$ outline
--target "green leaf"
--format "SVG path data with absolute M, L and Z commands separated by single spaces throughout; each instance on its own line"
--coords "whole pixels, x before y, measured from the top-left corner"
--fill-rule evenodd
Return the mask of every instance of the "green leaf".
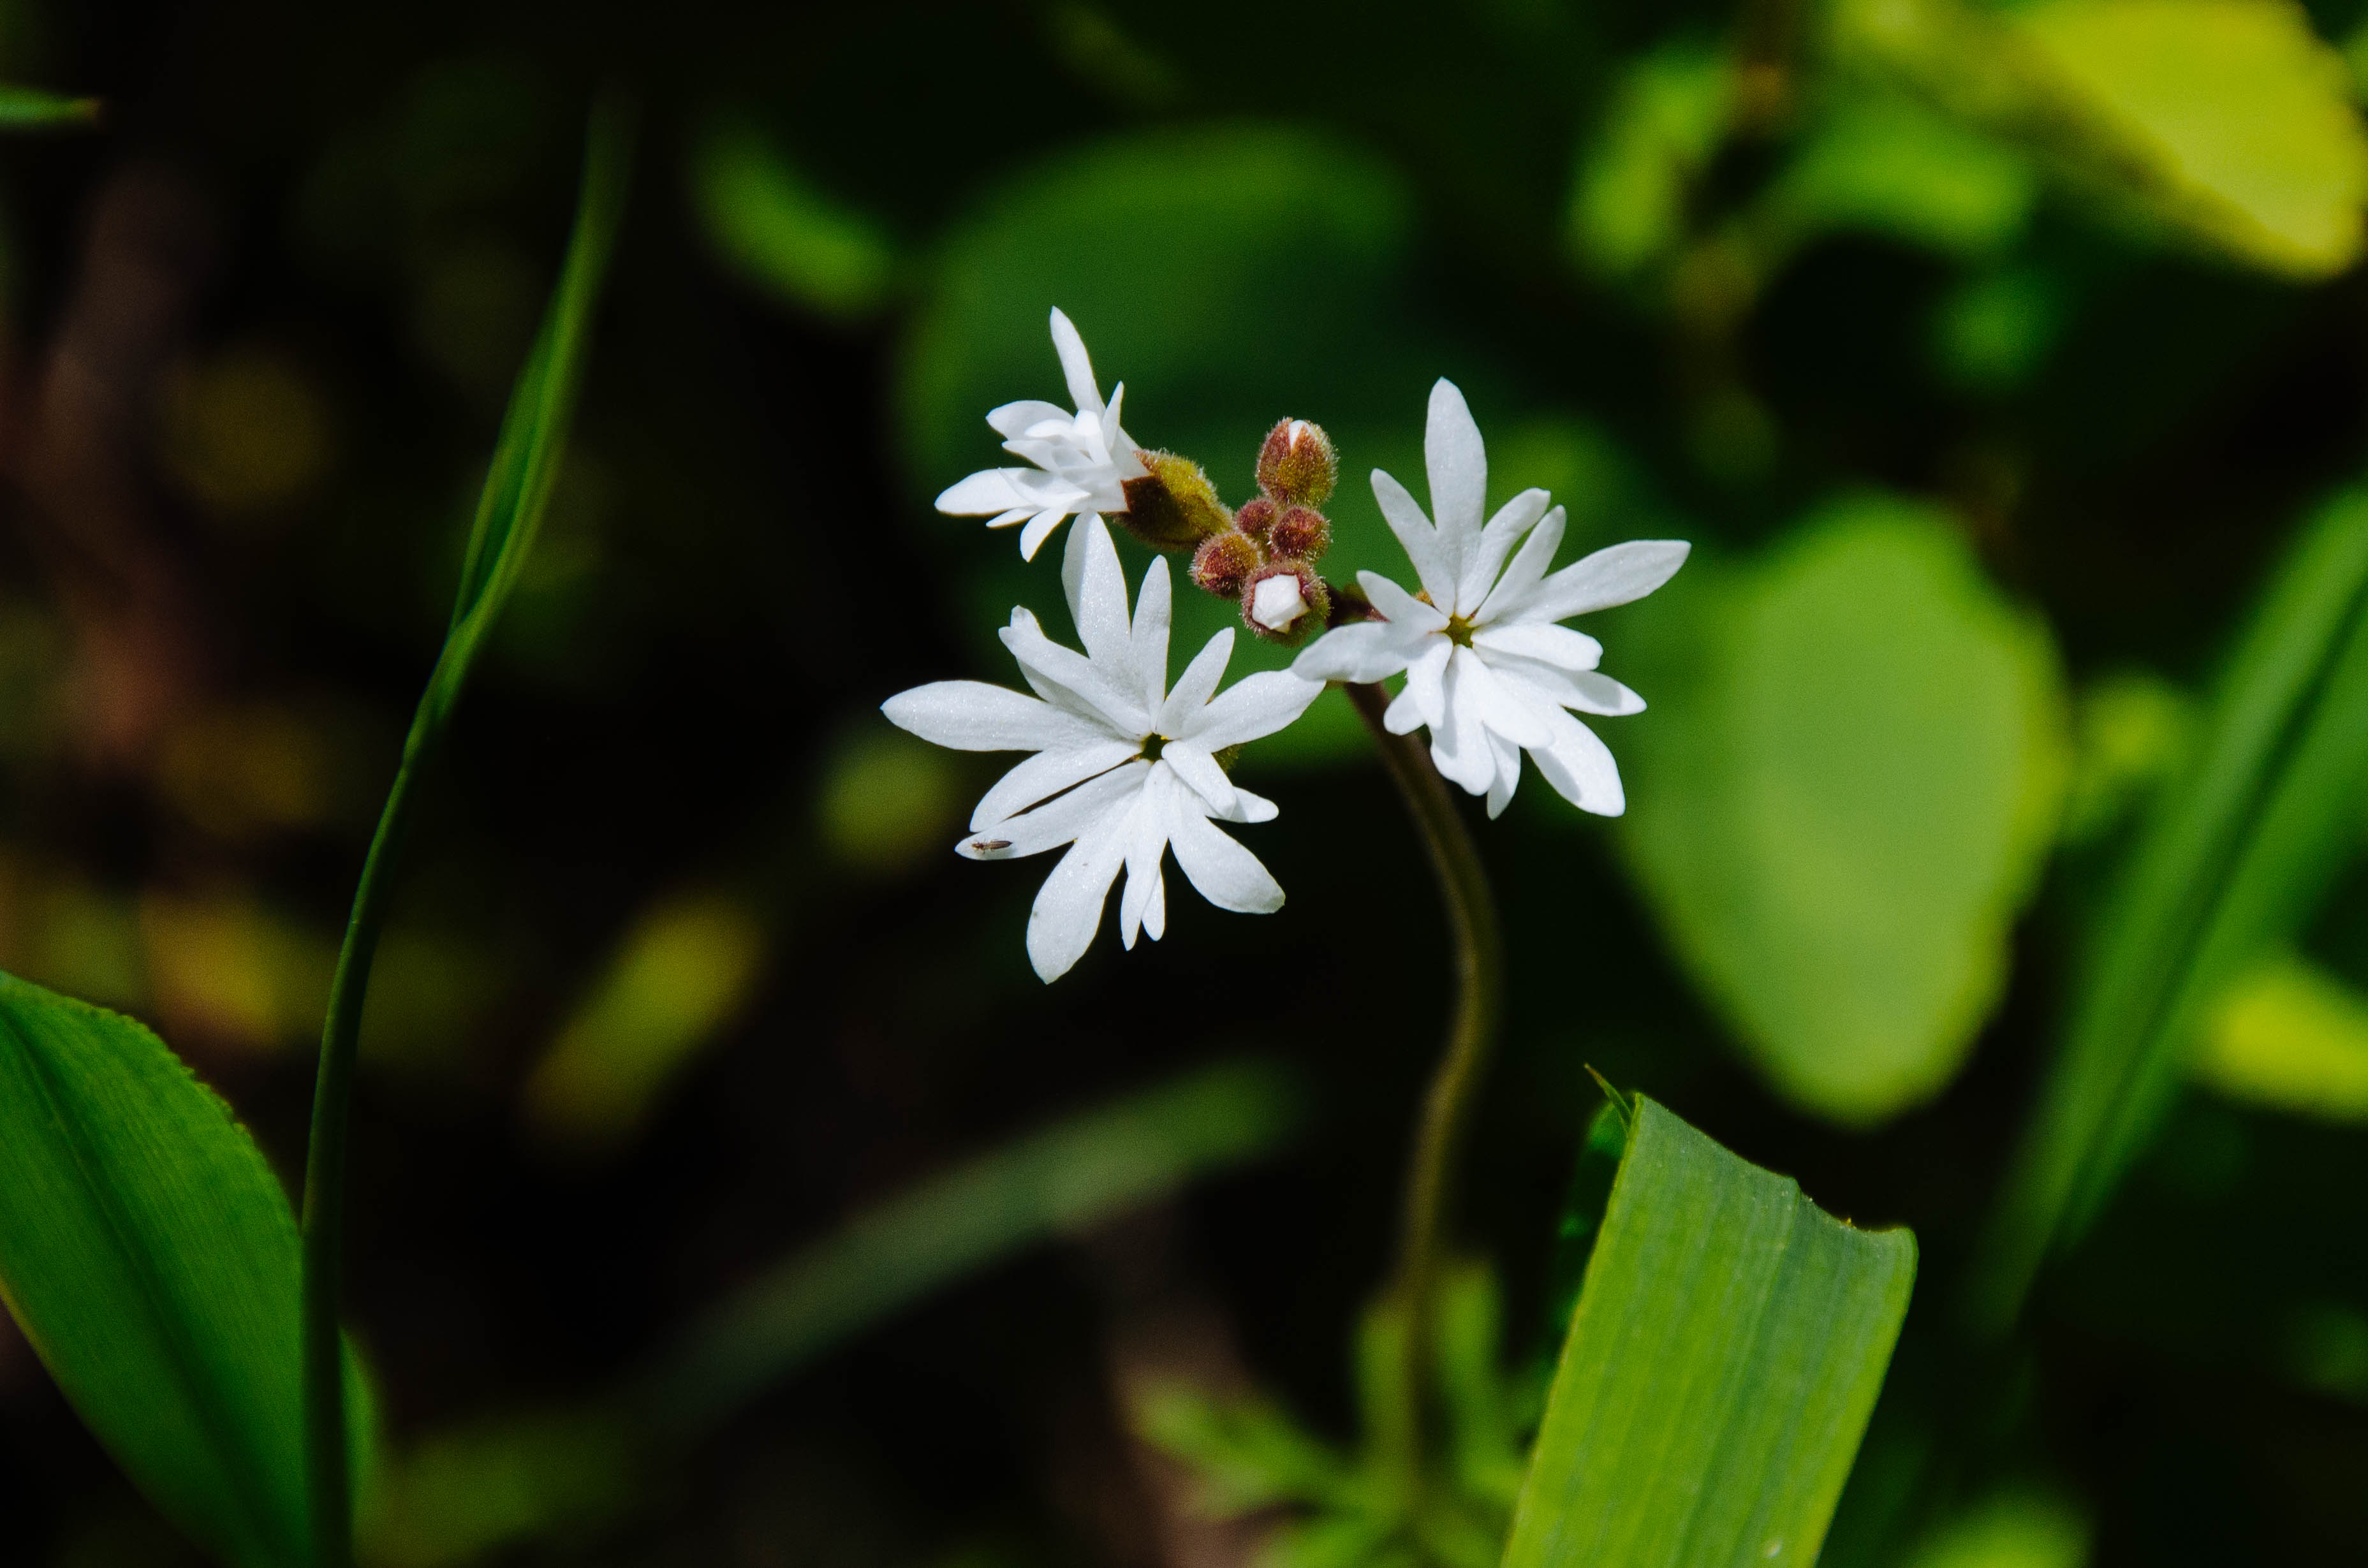
M 1999 598 L 1945 517 L 1903 501 L 1869 496 L 1829 506 L 1761 563 L 1722 571 L 1706 562 L 1636 626 L 1633 679 L 1655 708 L 1623 731 L 1622 763 L 1635 779 L 1622 842 L 1677 952 L 1774 1086 L 1801 1108 L 1849 1124 L 1875 1123 L 1936 1094 L 1957 1072 L 2004 983 L 2010 922 L 2035 882 L 2065 775 L 2062 706 L 2054 655 L 2043 627 Z
M 2228 1098 L 2336 1122 L 2368 1120 L 2368 997 L 2323 969 L 2288 952 L 2271 960 L 2240 978 L 2210 1009 L 2190 1069 L 2196 1082 Z
M 1907 1231 L 1861 1232 L 1819 1211 L 1793 1183 L 1738 1158 L 1643 1096 L 1516 1511 L 1505 1568 L 1754 1568 L 1813 1563 L 1879 1392 L 1913 1287 L 1918 1251 Z
M 1885 233 L 1953 256 L 1978 257 L 1997 254 L 2019 237 L 2038 194 L 2038 173 L 2021 153 L 1903 97 L 1869 93 L 1845 97 L 1800 148 L 1767 197 L 1764 217 L 1786 249 L 1815 234 L 1841 228 Z
M 2077 997 L 2065 1045 L 2052 1066 L 1996 1214 L 1968 1304 L 1975 1322 L 1993 1327 L 2011 1320 L 2045 1255 L 2081 1233 L 2168 1109 L 2205 1007 L 2244 971 L 2294 937 L 2357 845 L 2360 795 L 2368 772 L 2368 492 L 2350 491 L 2321 510 L 2291 550 L 2219 685 L 2192 762 L 2158 800 L 2107 910 Z
M 69 1401 L 136 1484 L 194 1540 L 238 1568 L 295 1568 L 308 1560 L 299 1384 L 300 1240 L 285 1191 L 244 1129 L 155 1036 L 136 1022 L 0 974 L 0 1294 Z M 348 1399 L 359 1437 L 369 1426 L 349 1358 Z
M 953 1170 L 857 1216 L 837 1233 L 788 1258 L 713 1310 L 677 1344 L 654 1372 L 645 1395 L 669 1418 L 691 1424 L 716 1418 L 869 1324 L 978 1267 L 1056 1232 L 1081 1227 L 1173 1189 L 1199 1174 L 1242 1163 L 1273 1150 L 1298 1121 L 1289 1082 L 1271 1064 L 1251 1061 L 1224 1064 L 1065 1121 Z
M 35 130 L 80 128 L 97 125 L 101 119 L 103 105 L 98 98 L 74 97 L 21 86 L 0 86 L 0 130 Z
M 875 220 L 824 193 L 768 135 L 742 119 L 723 119 L 712 125 L 692 148 L 689 173 L 693 200 L 711 244 L 733 268 L 782 300 L 833 320 L 857 324 L 874 316 L 894 296 L 903 269 L 893 240 Z
M 1657 48 L 1634 62 L 1615 89 L 1605 121 L 1579 163 L 1568 219 L 1570 241 L 1577 256 L 1594 269 L 1611 278 L 1631 276 L 1668 256 L 1684 237 L 1688 195 L 1728 131 L 1736 96 L 1734 62 L 1724 52 L 1698 40 L 1680 40 Z

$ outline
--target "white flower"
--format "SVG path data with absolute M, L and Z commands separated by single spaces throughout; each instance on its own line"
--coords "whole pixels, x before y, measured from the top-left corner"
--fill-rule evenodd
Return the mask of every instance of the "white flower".
M 1210 823 L 1271 821 L 1274 804 L 1231 783 L 1213 754 L 1279 731 L 1298 718 L 1324 687 L 1288 672 L 1257 673 L 1215 697 L 1235 639 L 1232 628 L 1219 631 L 1191 662 L 1170 691 L 1166 682 L 1172 598 L 1167 561 L 1154 560 L 1131 618 L 1123 575 L 1105 524 L 1089 514 L 1075 528 L 1064 563 L 1064 586 L 1085 653 L 1053 643 L 1026 608 L 1016 608 L 1001 635 L 1036 696 L 973 681 L 940 682 L 899 694 L 882 706 L 891 722 L 935 744 L 962 750 L 1025 750 L 1036 753 L 1006 774 L 979 802 L 958 853 L 973 859 L 1018 858 L 1074 843 L 1039 891 L 1028 926 L 1028 950 L 1038 974 L 1048 983 L 1067 971 L 1089 946 L 1118 869 L 1128 872 L 1120 909 L 1122 943 L 1131 949 L 1139 929 L 1158 939 L 1165 926 L 1164 857 L 1169 848 L 1193 886 L 1221 909 L 1268 914 L 1282 906 L 1284 892 L 1253 855 Z
M 938 510 L 951 515 L 991 515 L 987 527 L 999 528 L 1026 522 L 1019 540 L 1023 558 L 1031 560 L 1045 540 L 1069 517 L 1086 512 L 1123 513 L 1128 509 L 1122 482 L 1145 474 L 1136 445 L 1119 424 L 1122 382 L 1104 405 L 1081 335 L 1061 310 L 1051 312 L 1051 326 L 1076 413 L 1042 401 L 1024 400 L 999 406 L 985 416 L 992 428 L 1006 437 L 1005 449 L 1036 466 L 990 470 L 973 474 L 946 490 L 936 501 Z
M 1296 573 L 1284 572 L 1261 579 L 1255 586 L 1249 614 L 1258 624 L 1277 632 L 1286 631 L 1307 609 Z
M 1556 573 L 1547 574 L 1565 530 L 1565 514 L 1542 489 L 1525 490 L 1482 525 L 1486 479 L 1484 442 L 1459 389 L 1441 379 L 1430 392 L 1425 450 L 1437 527 L 1401 484 L 1381 470 L 1371 475 L 1376 499 L 1423 583 L 1422 598 L 1372 572 L 1358 577 L 1380 619 L 1335 628 L 1304 652 L 1292 667 L 1308 677 L 1369 683 L 1403 671 L 1406 685 L 1385 711 L 1384 724 L 1396 734 L 1429 726 L 1434 761 L 1443 776 L 1486 800 L 1490 817 L 1499 814 L 1515 791 L 1524 749 L 1557 792 L 1583 810 L 1612 816 L 1625 810 L 1616 763 L 1600 739 L 1565 710 L 1608 716 L 1642 711 L 1641 697 L 1597 671 L 1601 644 L 1557 621 L 1640 598 L 1664 584 L 1684 562 L 1691 547 L 1683 541 L 1631 541 L 1603 549 Z

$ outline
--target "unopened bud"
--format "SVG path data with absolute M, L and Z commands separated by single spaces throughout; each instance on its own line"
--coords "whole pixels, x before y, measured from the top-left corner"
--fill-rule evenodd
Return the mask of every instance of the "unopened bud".
M 1258 461 L 1257 477 L 1262 490 L 1280 504 L 1318 506 L 1327 499 L 1336 485 L 1338 462 L 1334 447 L 1321 427 L 1307 420 L 1287 419 L 1279 422 L 1266 439 Z
M 1268 538 L 1268 548 L 1274 556 L 1283 559 L 1313 561 L 1323 554 L 1331 541 L 1331 531 L 1328 522 L 1321 514 L 1307 506 L 1292 506 L 1284 511 L 1272 526 Z
M 1240 529 L 1255 538 L 1263 536 L 1273 524 L 1279 514 L 1279 507 L 1270 500 L 1259 496 L 1247 503 L 1236 512 L 1235 522 Z
M 1261 569 L 1247 581 L 1241 595 L 1245 619 L 1255 633 L 1273 641 L 1294 642 L 1327 624 L 1330 597 L 1322 578 L 1303 563 L 1280 562 Z
M 1205 591 L 1227 598 L 1237 597 L 1249 576 L 1264 563 L 1257 543 L 1242 532 L 1230 530 L 1205 539 L 1194 554 L 1190 571 L 1193 582 Z
M 1121 521 L 1135 537 L 1156 550 L 1184 550 L 1231 528 L 1234 521 L 1201 467 L 1188 459 L 1166 452 L 1146 452 L 1140 455 L 1146 475 L 1123 481 L 1122 487 L 1128 506 Z

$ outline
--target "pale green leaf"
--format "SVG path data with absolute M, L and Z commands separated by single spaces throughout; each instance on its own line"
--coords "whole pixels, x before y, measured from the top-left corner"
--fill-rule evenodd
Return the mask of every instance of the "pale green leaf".
M 0 1294 L 74 1409 L 155 1505 L 195 1540 L 237 1568 L 297 1568 L 308 1559 L 298 1369 L 300 1240 L 286 1194 L 245 1130 L 155 1036 L 136 1022 L 0 974 Z M 366 1426 L 360 1389 L 349 1387 L 348 1405 Z
M 2241 977 L 2210 1009 L 2189 1068 L 2197 1082 L 2229 1098 L 2323 1119 L 2345 1121 L 2368 1120 L 2368 996 L 2323 969 L 2290 953 L 2272 960 Z
M 1634 659 L 1615 670 L 1645 693 L 1654 710 L 1621 729 L 1618 749 L 1633 778 L 1623 844 L 1673 947 L 1771 1084 L 1802 1108 L 1847 1123 L 1873 1123 L 1935 1095 L 1956 1073 L 2004 983 L 2009 929 L 2048 845 L 2064 770 L 2063 716 L 2054 654 L 2043 628 L 1998 597 L 1946 517 L 1902 501 L 1870 496 L 1830 506 L 1763 562 L 1727 569 L 1702 562 L 1650 618 L 1639 615 Z
M 1918 1251 L 1907 1231 L 1861 1232 L 1817 1210 L 1793 1181 L 1751 1165 L 1642 1096 L 1517 1508 L 1505 1568 L 1755 1568 L 1814 1562 L 1877 1396 L 1912 1290 Z
M 2342 494 L 2314 518 L 2283 562 L 2221 681 L 2189 767 L 2159 797 L 2103 917 L 2061 1052 L 2051 1067 L 1971 1282 L 1970 1312 L 1976 1322 L 1994 1326 L 2010 1321 L 2047 1253 L 2080 1233 L 2111 1194 L 2174 1097 L 2204 1008 L 2241 974 L 2294 937 L 2357 845 L 2360 791 L 2368 779 L 2368 491 Z

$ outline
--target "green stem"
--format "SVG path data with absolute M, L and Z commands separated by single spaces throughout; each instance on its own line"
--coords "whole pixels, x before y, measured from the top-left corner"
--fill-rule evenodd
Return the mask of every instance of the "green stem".
M 302 1346 L 308 1491 L 314 1568 L 348 1568 L 352 1561 L 352 1506 L 340 1322 L 344 1202 L 352 1074 L 370 970 L 386 913 L 393 863 L 408 827 L 417 777 L 442 725 L 437 722 L 437 683 L 432 681 L 416 711 L 400 765 L 366 857 L 335 972 L 318 1064 L 306 1163 L 302 1221 Z
M 1429 1378 L 1433 1302 L 1460 1151 L 1501 1017 L 1505 960 L 1501 925 L 1478 850 L 1461 813 L 1418 738 L 1390 733 L 1382 722 L 1389 696 L 1377 685 L 1349 685 L 1346 690 L 1372 733 L 1424 844 L 1439 882 L 1453 949 L 1455 993 L 1443 1051 L 1431 1078 L 1413 1139 L 1392 1295 L 1399 1309 L 1403 1335 L 1402 1407 L 1399 1423 L 1416 1496 L 1419 1494 Z

